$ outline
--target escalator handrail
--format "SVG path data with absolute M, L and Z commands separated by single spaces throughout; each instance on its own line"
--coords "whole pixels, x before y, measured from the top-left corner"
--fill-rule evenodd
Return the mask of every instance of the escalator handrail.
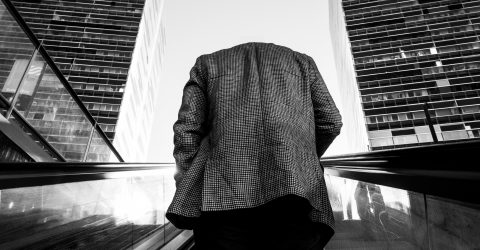
M 124 178 L 133 176 L 150 175 L 157 174 L 158 171 L 173 170 L 174 164 L 170 163 L 91 163 L 79 162 L 75 163 L 61 162 L 55 162 L 51 163 L 0 163 L 0 189 L 4 189 L 58 184 L 74 182 L 100 180 L 105 179 Z
M 454 143 L 390 150 L 386 150 L 321 158 L 321 162 L 327 175 L 331 175 L 346 178 L 392 187 L 469 203 L 480 205 L 480 192 L 478 186 L 480 182 L 480 168 L 478 168 L 478 155 L 480 151 L 480 139 L 469 142 Z

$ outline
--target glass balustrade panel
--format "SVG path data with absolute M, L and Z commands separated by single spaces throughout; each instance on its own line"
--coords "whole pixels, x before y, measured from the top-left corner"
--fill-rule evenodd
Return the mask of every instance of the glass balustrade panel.
M 93 130 L 93 133 L 90 145 L 87 153 L 86 160 L 84 161 L 91 162 L 119 162 L 119 160 L 109 147 L 104 139 L 100 135 L 96 130 Z
M 0 92 L 3 97 L 10 102 L 12 101 L 21 80 L 26 70 L 32 55 L 33 55 L 35 48 L 22 29 L 11 15 L 4 5 L 0 1 L 0 83 Z
M 91 181 L 0 190 L 0 249 L 129 249 L 133 246 L 141 244 L 145 239 L 155 233 L 159 235 L 158 241 L 162 243 L 168 234 L 179 233 L 171 225 L 165 227 L 165 212 L 170 202 L 164 198 L 173 196 L 165 192 L 172 192 L 164 186 L 164 180 L 171 178 L 173 171 L 169 168 L 161 170 L 151 170 L 140 172 L 109 173 L 114 179 Z
M 480 238 L 477 236 L 480 235 L 480 215 L 478 206 L 471 205 L 437 197 L 427 195 L 427 199 L 428 222 L 430 237 L 430 241 L 432 245 L 432 249 L 480 249 Z
M 336 233 L 328 244 L 325 249 L 351 249 L 355 248 L 368 249 L 428 249 L 427 227 L 425 219 L 425 204 L 422 194 L 375 184 L 326 175 L 325 177 L 336 222 Z
M 23 87 L 33 90 L 23 92 L 15 106 L 16 108 L 33 127 L 68 161 L 83 161 L 92 129 L 92 125 L 83 112 L 49 66 L 45 64 L 43 58 L 37 57 L 32 66 L 42 70 L 37 81 L 31 81 L 36 83 L 33 88 L 29 85 L 23 85 Z

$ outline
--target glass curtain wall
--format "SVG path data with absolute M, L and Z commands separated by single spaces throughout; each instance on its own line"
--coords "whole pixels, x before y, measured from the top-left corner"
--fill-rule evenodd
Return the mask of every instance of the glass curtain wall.
M 0 25 L 2 29 L 0 33 L 0 84 L 1 98 L 4 105 L 2 115 L 13 123 L 23 128 L 30 128 L 30 131 L 24 131 L 35 141 L 41 144 L 42 140 L 50 144 L 66 161 L 95 161 L 99 162 L 114 161 L 119 161 L 116 153 L 108 140 L 100 135 L 104 134 L 99 125 L 88 112 L 70 87 L 58 68 L 48 56 L 41 44 L 37 46 L 24 31 L 28 27 L 22 27 L 3 2 L 0 6 Z M 44 139 L 39 140 L 38 135 Z
M 440 142 L 447 142 L 480 138 L 480 0 L 440 0 L 378 1 L 342 0 L 344 18 L 354 60 L 354 66 L 367 126 L 370 145 L 372 149 L 385 149 L 433 143 L 435 135 Z

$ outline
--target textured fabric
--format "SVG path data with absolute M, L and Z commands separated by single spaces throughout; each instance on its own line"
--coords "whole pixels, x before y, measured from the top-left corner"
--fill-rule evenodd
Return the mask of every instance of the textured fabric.
M 217 211 L 256 207 L 276 198 L 291 194 L 306 198 L 314 208 L 310 215 L 312 221 L 324 223 L 333 228 L 334 220 L 319 159 L 340 131 L 342 124 L 340 115 L 312 58 L 282 46 L 263 43 L 247 43 L 199 57 L 190 73 L 190 78 L 184 89 L 182 104 L 174 128 L 174 155 L 177 166 L 176 180 L 177 190 L 167 213 L 167 218 L 177 227 L 190 229 L 195 219 L 199 217 L 202 211 Z

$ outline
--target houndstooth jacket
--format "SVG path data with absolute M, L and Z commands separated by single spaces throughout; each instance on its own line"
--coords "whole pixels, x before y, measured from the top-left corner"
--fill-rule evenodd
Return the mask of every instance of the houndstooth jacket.
M 334 220 L 319 159 L 340 131 L 342 124 L 340 115 L 312 58 L 282 46 L 264 43 L 247 43 L 199 57 L 191 71 L 189 80 L 184 88 L 182 104 L 174 127 L 174 155 L 177 166 L 175 177 L 177 189 L 172 202 L 167 211 L 167 218 L 178 228 L 191 229 L 202 211 L 213 211 L 255 207 L 291 193 L 308 199 L 312 205 L 311 220 L 329 225 L 333 230 Z

